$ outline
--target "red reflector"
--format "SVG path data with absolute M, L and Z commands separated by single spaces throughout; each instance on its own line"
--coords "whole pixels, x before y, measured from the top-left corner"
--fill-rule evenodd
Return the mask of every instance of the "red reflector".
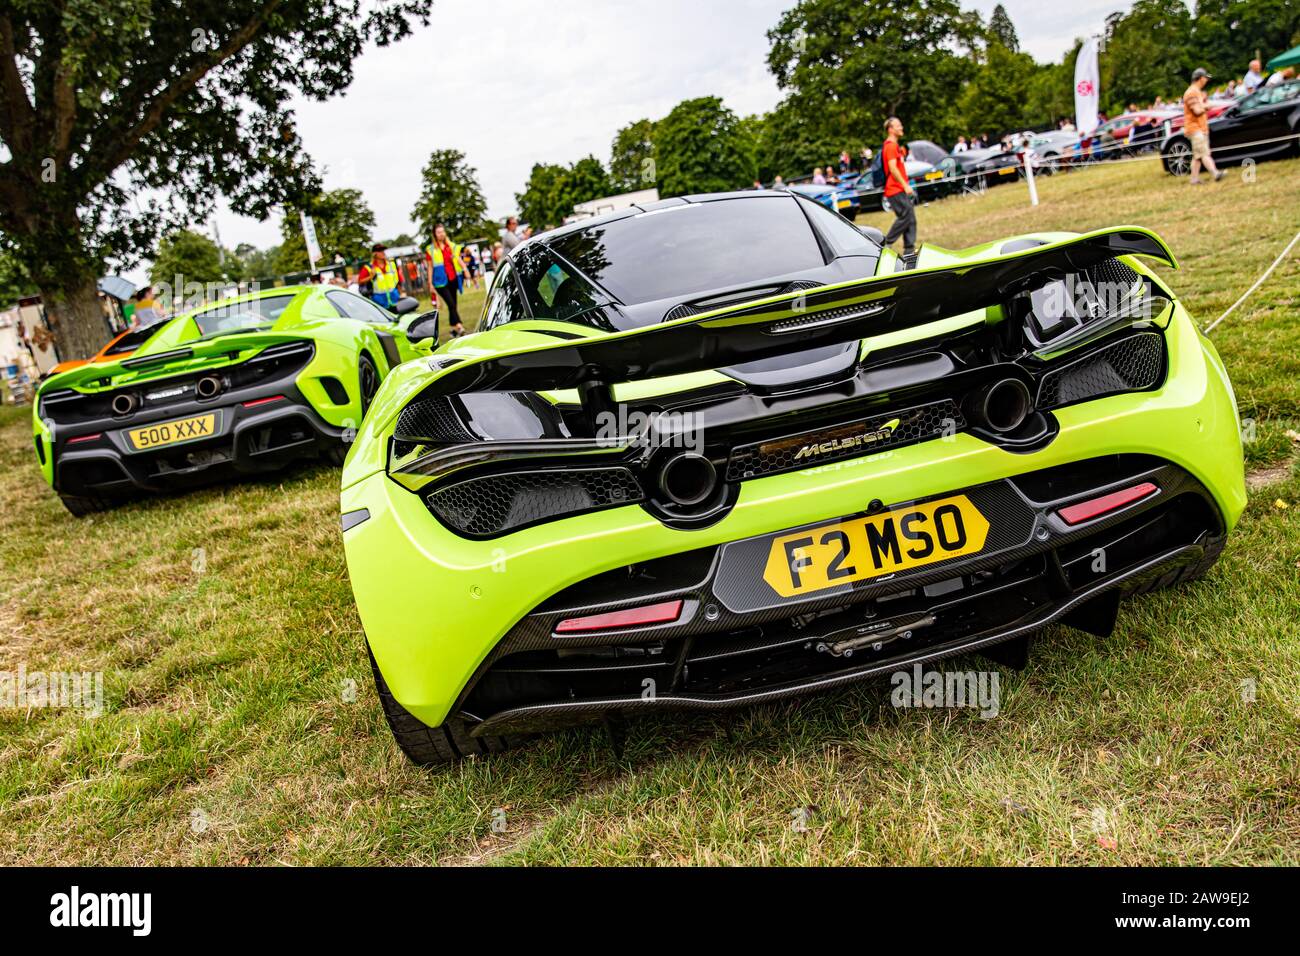
M 254 407 L 277 401 L 284 400 L 283 394 L 274 396 L 242 402 L 242 406 L 246 408 Z
M 96 433 L 92 434 L 79 436 L 68 439 L 67 444 L 72 444 L 93 441 L 102 437 L 102 433 Z
M 1160 489 L 1152 482 L 1144 482 L 1137 485 L 1082 502 L 1061 509 L 1057 512 L 1067 524 L 1074 525 L 1095 518 L 1153 494 Z
M 680 616 L 684 603 L 681 599 L 646 606 L 563 620 L 556 626 L 555 632 L 559 634 L 621 629 L 676 621 Z

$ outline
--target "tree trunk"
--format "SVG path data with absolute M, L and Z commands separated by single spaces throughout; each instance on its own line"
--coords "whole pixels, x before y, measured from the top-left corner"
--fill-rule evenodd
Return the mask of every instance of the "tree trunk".
M 96 279 L 86 276 L 72 277 L 72 282 L 49 283 L 38 276 L 38 283 L 46 311 L 47 320 L 55 339 L 60 360 L 86 359 L 98 352 L 110 337 L 111 330 L 107 324 L 98 297 Z

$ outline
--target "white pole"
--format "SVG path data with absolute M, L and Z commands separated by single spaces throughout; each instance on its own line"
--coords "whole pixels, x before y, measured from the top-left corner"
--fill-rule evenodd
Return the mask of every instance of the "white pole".
M 1031 206 L 1035 206 L 1039 205 L 1039 200 L 1034 176 L 1033 159 L 1033 151 L 1027 148 L 1022 155 L 1025 168 L 1031 204 Z

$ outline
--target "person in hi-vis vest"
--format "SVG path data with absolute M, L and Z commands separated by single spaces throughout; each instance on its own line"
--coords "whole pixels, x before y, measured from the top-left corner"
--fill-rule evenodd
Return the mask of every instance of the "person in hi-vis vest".
M 464 282 L 464 268 L 460 259 L 462 247 L 449 239 L 444 225 L 438 223 L 433 230 L 433 242 L 426 247 L 429 266 L 430 282 L 429 292 L 431 301 L 435 301 L 435 293 L 442 298 L 447 307 L 450 333 L 455 338 L 465 333 L 458 310 L 457 301 Z
M 385 245 L 376 243 L 372 249 L 372 262 L 363 266 L 358 276 L 358 284 L 363 285 L 369 281 L 371 288 L 371 297 L 377 304 L 390 309 L 395 305 L 401 296 L 398 286 L 399 277 L 396 265 L 387 259 Z

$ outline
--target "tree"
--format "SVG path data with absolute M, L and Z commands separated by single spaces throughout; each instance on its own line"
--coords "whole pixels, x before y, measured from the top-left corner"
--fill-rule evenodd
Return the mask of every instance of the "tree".
M 358 189 L 344 188 L 321 193 L 304 203 L 307 214 L 312 217 L 324 262 L 332 262 L 337 254 L 349 260 L 369 259 L 376 217 Z M 278 248 L 273 264 L 274 271 L 280 274 L 307 271 L 310 267 L 302 226 L 300 209 L 289 205 L 281 224 L 282 243 Z
M 907 122 L 908 136 L 946 141 L 966 124 L 954 124 L 949 104 L 975 66 L 961 51 L 977 52 L 985 32 L 978 14 L 964 12 L 957 0 L 895 0 L 889 3 L 851 3 L 840 0 L 801 0 L 767 33 L 770 43 L 768 66 L 796 109 L 815 123 L 822 137 L 845 143 L 882 141 L 884 119 L 897 114 Z
M 171 0 L 28 0 L 5 3 L 0 14 L 0 137 L 8 152 L 0 167 L 0 244 L 24 263 L 41 292 L 61 354 L 66 358 L 90 356 L 102 343 L 102 316 L 96 297 L 96 281 L 109 259 L 128 267 L 182 221 L 203 221 L 220 194 L 236 212 L 264 219 L 277 204 L 307 195 L 319 186 L 302 149 L 289 104 L 294 94 L 321 100 L 346 88 L 367 38 L 383 46 L 409 34 L 413 20 L 427 22 L 432 0 L 395 0 L 363 7 L 355 0 L 232 0 L 180 3 Z M 162 197 L 140 211 L 129 200 L 142 193 Z
M 987 132 L 998 135 L 1023 129 L 1035 121 L 1030 112 L 1030 88 L 1038 68 L 1029 54 L 1015 53 L 1000 42 L 990 42 L 983 63 L 962 91 L 956 102 L 956 116 L 978 123 L 979 130 L 970 132 Z
M 35 292 L 35 287 L 17 261 L 11 256 L 0 250 L 0 309 L 9 307 L 20 298 Z
M 612 144 L 609 176 L 613 187 L 628 192 L 655 186 L 658 180 L 654 155 L 654 135 L 655 123 L 647 119 L 641 119 L 621 128 L 617 133 Z
M 609 195 L 613 189 L 603 165 L 593 156 L 588 155 L 567 168 L 556 164 L 535 164 L 523 192 L 516 194 L 520 219 L 538 229 L 560 225 L 573 211 L 576 204 Z
M 1265 64 L 1273 56 L 1300 44 L 1300 5 L 1291 0 L 1198 0 L 1192 30 L 1191 48 L 1196 54 L 1196 65 L 1206 66 L 1218 77 L 1240 77 L 1251 59 L 1258 55 Z
M 576 204 L 611 195 L 614 190 L 607 173 L 600 161 L 589 154 L 572 165 L 561 178 L 561 204 L 565 211 L 552 221 L 548 221 L 546 225 L 560 225 L 565 217 L 571 215 Z
M 150 271 L 152 284 L 164 288 L 163 300 L 170 301 L 181 299 L 202 301 L 205 292 L 199 290 L 215 284 L 224 284 L 227 276 L 221 261 L 221 253 L 216 243 L 206 235 L 192 230 L 183 229 L 170 234 L 161 241 Z
M 487 207 L 475 170 L 466 163 L 464 153 L 454 149 L 441 149 L 433 152 L 421 173 L 421 192 L 411 214 L 418 225 L 422 236 L 431 237 L 435 226 L 441 222 L 452 236 L 459 236 L 484 218 Z
M 804 106 L 801 97 L 787 97 L 759 122 L 748 118 L 743 122 L 753 139 L 757 179 L 770 184 L 778 174 L 787 179 L 810 174 L 813 167 L 837 161 L 840 151 L 847 149 L 855 156 L 868 141 L 864 130 L 840 132 L 838 123 L 818 122 L 818 114 Z M 873 138 L 883 139 L 883 131 Z
M 1029 127 L 1055 127 L 1061 118 L 1073 118 L 1075 109 L 1073 83 L 1075 61 L 1081 44 L 1077 41 L 1075 46 L 1065 57 L 1062 63 L 1039 67 L 1029 81 L 1027 112 Z
M 1194 55 L 1191 47 L 1192 17 L 1182 0 L 1138 0 L 1127 14 L 1112 14 L 1107 20 L 1105 53 L 1100 58 L 1101 96 L 1104 110 L 1111 115 L 1124 111 L 1131 102 L 1146 107 L 1159 95 L 1179 96 L 1189 81 Z
M 233 280 L 239 282 L 248 282 L 273 278 L 276 273 L 274 263 L 280 247 L 274 246 L 266 250 L 260 250 L 248 243 L 241 243 L 232 251 L 226 274 Z
M 999 43 L 1013 54 L 1019 52 L 1018 37 L 1013 22 L 1003 5 L 1000 3 L 995 6 L 990 18 L 988 29 L 990 40 Z
M 665 197 L 730 190 L 750 186 L 755 177 L 754 145 L 734 113 L 723 105 L 719 97 L 702 97 L 681 102 L 657 124 L 655 139 L 661 195 Z
M 521 222 L 530 224 L 540 229 L 544 224 L 560 222 L 572 209 L 564 207 L 563 181 L 566 171 L 562 165 L 537 163 L 533 166 L 523 192 L 515 194 Z

